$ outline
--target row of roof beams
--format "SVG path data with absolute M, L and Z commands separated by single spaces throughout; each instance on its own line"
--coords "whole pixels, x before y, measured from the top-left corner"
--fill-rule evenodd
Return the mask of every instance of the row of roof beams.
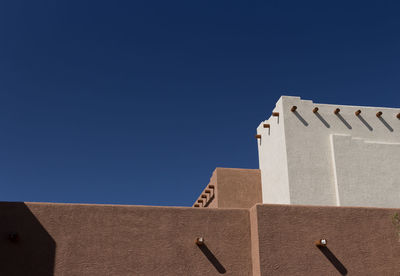
M 200 196 L 199 198 L 193 206 L 194 207 L 207 207 L 208 203 L 211 201 L 214 196 L 214 192 L 215 186 L 211 184 L 209 184 Z
M 380 111 L 376 113 L 376 117 L 381 118 L 384 112 Z M 337 108 L 332 112 L 337 115 L 340 113 L 340 109 L 338 108 Z M 272 112 L 272 116 L 275 117 L 279 117 L 279 112 Z M 291 110 L 292 112 L 296 112 L 297 110 L 297 106 L 292 106 Z M 356 111 L 355 110 L 355 115 L 358 116 L 361 114 L 361 110 L 360 109 Z M 319 109 L 320 108 L 316 107 L 312 110 L 313 113 L 317 113 Z M 254 136 L 256 139 L 260 139 L 261 138 L 261 134 L 258 134 Z M 266 128 L 270 128 L 270 124 L 263 124 L 263 127 Z M 397 117 L 400 121 L 400 114 L 399 112 L 396 116 L 396 119 Z

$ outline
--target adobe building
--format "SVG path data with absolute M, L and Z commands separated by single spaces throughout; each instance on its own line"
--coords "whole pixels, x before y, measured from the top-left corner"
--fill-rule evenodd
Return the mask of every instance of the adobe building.
M 263 203 L 342 206 L 384 207 L 400 208 L 400 128 L 400 109 L 352 106 L 341 106 L 322 104 L 315 104 L 311 101 L 306 101 L 296 97 L 281 97 L 269 119 L 261 123 L 256 132 L 262 136 L 258 139 L 259 159 L 262 181 Z
M 164 207 L 4 202 L 0 204 L 1 233 L 2 237 L 0 275 L 262 275 L 400 275 L 400 109 L 318 104 L 295 97 L 281 97 L 268 120 L 262 122 L 257 129 L 256 140 L 258 145 L 260 169 L 243 169 L 215 168 L 209 183 L 191 207 Z

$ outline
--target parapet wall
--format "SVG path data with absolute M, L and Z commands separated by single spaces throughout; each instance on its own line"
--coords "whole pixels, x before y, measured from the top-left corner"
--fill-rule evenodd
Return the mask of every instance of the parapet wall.
M 399 275 L 400 269 L 400 209 L 279 205 L 257 205 L 250 209 L 190 208 L 67 204 L 8 203 L 0 203 L 1 234 L 0 275 L 141 275 L 145 276 L 174 275 L 285 275 Z M 322 248 L 315 245 L 322 238 L 329 242 Z M 203 237 L 203 245 L 195 244 L 198 237 Z
M 290 205 L 257 205 L 251 210 L 256 218 L 257 224 L 257 244 L 259 249 L 258 270 L 254 268 L 254 275 L 400 275 L 400 269 L 400 213 L 399 209 L 340 207 L 300 206 Z M 326 246 L 319 247 L 315 244 L 322 239 L 328 240 Z
M 268 203 L 299 204 L 349 206 L 400 207 L 400 171 L 398 167 L 400 160 L 400 109 L 388 108 L 316 104 L 311 101 L 302 100 L 298 97 L 289 97 L 283 96 L 277 103 L 272 116 L 257 127 L 259 156 L 262 182 L 263 202 Z
M 249 208 L 262 201 L 261 188 L 261 181 L 260 170 L 254 169 L 219 168 L 216 168 L 213 173 L 209 183 L 194 204 L 193 207 L 224 208 Z
M 116 275 L 222 275 L 251 275 L 251 253 L 249 211 L 245 209 L 224 209 L 129 206 L 27 203 L 0 203 L 1 232 L 2 236 L 0 256 L 2 261 L 0 268 L 0 275 Z M 200 248 L 194 241 L 199 237 L 205 238 L 205 245 Z

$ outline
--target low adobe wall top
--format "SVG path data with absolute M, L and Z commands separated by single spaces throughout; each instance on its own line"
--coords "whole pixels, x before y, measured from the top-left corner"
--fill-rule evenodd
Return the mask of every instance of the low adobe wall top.
M 400 209 L 279 205 L 257 205 L 249 209 L 157 207 L 100 205 L 11 203 L 3 202 L 0 206 L 1 229 L 0 250 L 1 261 L 0 275 L 191 275 L 347 275 L 397 275 L 400 271 Z M 315 243 L 322 239 L 329 241 L 322 248 Z M 196 243 L 201 238 L 202 244 Z

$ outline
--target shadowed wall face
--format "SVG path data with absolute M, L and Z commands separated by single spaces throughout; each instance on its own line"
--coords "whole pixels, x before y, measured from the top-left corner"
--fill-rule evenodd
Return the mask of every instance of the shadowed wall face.
M 286 205 L 257 205 L 251 210 L 256 213 L 259 250 L 259 258 L 261 275 L 346 275 L 396 275 L 400 274 L 400 209 L 390 209 L 331 207 L 292 206 Z M 327 248 L 318 248 L 314 243 L 321 239 L 328 239 Z
M 113 206 L 56 204 L 36 204 L 28 203 L 28 207 L 57 243 L 57 253 L 55 261 L 55 275 L 222 275 L 251 275 L 251 260 L 249 211 L 242 209 L 229 210 L 163 207 Z M 205 246 L 201 248 L 194 242 L 197 237 L 205 237 Z
M 22 203 L 15 203 L 1 202 L 0 205 L 0 243 L 1 247 L 0 254 L 0 275 L 5 275 L 9 276 L 16 275 L 53 275 L 54 269 L 56 247 L 56 243 L 34 214 L 30 210 L 26 204 Z

